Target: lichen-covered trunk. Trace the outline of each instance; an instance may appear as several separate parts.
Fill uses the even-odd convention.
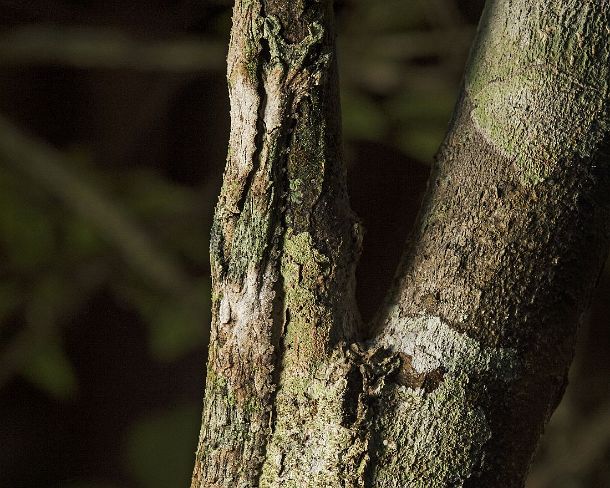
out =
[[[359,228],[348,206],[341,155],[340,128],[334,49],[333,14],[331,1],[238,0],[235,4],[228,67],[232,123],[228,159],[212,232],[213,317],[202,427],[193,482],[193,487],[248,487],[276,483],[289,463],[324,462],[318,451],[319,444],[338,441],[343,433],[326,431],[325,426],[340,421],[341,405],[336,403],[345,388],[342,380],[349,366],[328,361],[339,343],[352,340],[359,323],[354,300],[354,269],[360,244]],[[310,395],[328,396],[328,408],[317,409]],[[351,447],[351,440],[340,440]]]
[[[586,308],[609,242],[610,186],[609,154],[610,8],[607,0],[495,0],[486,6],[450,131],[439,153],[415,233],[398,272],[396,283],[364,342],[354,297],[354,272],[362,233],[348,206],[340,148],[340,130],[331,0],[236,0],[228,63],[232,124],[229,153],[212,235],[213,317],[202,425],[192,487],[521,487],[541,430],[562,395],[579,317]]]

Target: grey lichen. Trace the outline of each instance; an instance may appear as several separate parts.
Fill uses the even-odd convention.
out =
[[[518,371],[519,357],[515,348],[496,348],[484,346],[474,339],[463,333],[459,333],[450,326],[444,323],[441,318],[424,314],[412,317],[400,317],[399,308],[395,306],[394,311],[386,328],[378,340],[378,344],[393,351],[405,354],[412,358],[411,366],[419,373],[427,373],[440,368],[452,373],[479,374],[490,371],[507,381],[513,379]]]
[[[519,370],[519,356],[515,349],[484,346],[474,339],[444,323],[440,317],[423,314],[411,317],[401,317],[398,305],[390,314],[387,324],[375,345],[399,355],[402,359],[402,369],[408,368],[407,380],[388,383],[375,403],[376,409],[373,429],[377,436],[375,469],[372,476],[375,486],[426,488],[430,487],[463,486],[464,482],[483,468],[485,444],[493,434],[483,405],[474,400],[480,379],[486,375],[507,383],[514,379]],[[429,388],[424,379],[428,374],[435,380]]]
[[[346,378],[354,365],[339,349],[330,361],[318,364],[310,376],[290,375],[279,385],[280,389],[276,398],[277,420],[271,442],[268,446],[267,457],[260,483],[261,487],[358,487],[357,479],[361,478],[363,471],[360,465],[365,462],[366,445],[351,424],[345,424],[344,398],[348,393],[349,384]]]

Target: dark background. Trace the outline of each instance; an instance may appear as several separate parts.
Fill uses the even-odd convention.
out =
[[[224,60],[230,25],[230,2],[221,0],[149,1],[0,0],[0,439],[0,488],[170,488],[188,486],[199,427],[209,315],[208,235],[215,199],[221,183],[229,126]],[[430,162],[445,132],[482,2],[478,0],[347,0],[337,3],[345,146],[353,205],[367,228],[357,296],[365,318],[372,314],[385,291],[424,190]],[[610,487],[610,272],[604,272],[589,319],[584,324],[567,395],[551,421],[527,487]]]

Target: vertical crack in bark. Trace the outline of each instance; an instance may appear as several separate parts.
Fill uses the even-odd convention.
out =
[[[284,109],[280,119],[279,128],[273,128],[274,148],[278,148],[270,155],[273,161],[272,176],[273,185],[275,189],[273,207],[277,222],[272,226],[273,234],[270,238],[273,242],[272,258],[276,261],[275,266],[279,267],[282,257],[282,243],[286,229],[285,216],[287,192],[287,180],[286,173],[287,155],[290,151],[291,131],[290,115]],[[262,465],[267,456],[267,445],[274,432],[277,417],[276,400],[281,374],[281,368],[284,350],[283,337],[287,319],[285,305],[284,279],[280,271],[273,289],[271,343],[274,349],[274,368],[272,374],[273,389],[271,393],[269,421],[267,440],[264,445],[262,455],[263,463],[258,467],[254,486],[258,486],[262,472]],[[266,88],[267,71],[270,69],[272,61],[271,46],[263,31],[260,41],[262,47],[261,54],[262,61],[258,67],[260,97],[265,108],[269,95]],[[265,124],[265,109],[260,112],[257,122],[264,135],[268,135],[267,128]],[[266,19],[264,2],[261,2],[261,19]],[[258,153],[262,152],[264,137],[259,140],[260,146]],[[285,106],[290,106],[290,99],[288,94]]]
[[[267,103],[267,94],[264,88],[264,62],[258,62],[256,68],[256,75],[259,104],[258,112],[256,120],[255,150],[252,156],[253,165],[246,178],[242,192],[241,197],[237,203],[239,214],[243,214],[244,206],[249,196],[253,181],[261,165],[261,160],[266,132],[266,128],[264,122],[264,115]],[[260,55],[263,60],[267,59],[269,55],[269,47],[267,42],[262,37],[260,40]]]

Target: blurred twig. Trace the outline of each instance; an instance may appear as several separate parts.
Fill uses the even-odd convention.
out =
[[[226,47],[224,41],[204,40],[195,38],[176,40],[136,40],[117,30],[95,28],[35,25],[20,28],[7,32],[0,36],[0,65],[62,64],[80,68],[122,68],[142,70],[181,72],[216,71],[224,71]]]
[[[0,116],[0,157],[2,161],[26,173],[50,193],[59,198],[69,207],[86,219],[100,231],[101,236],[115,246],[122,254],[126,262],[159,288],[174,295],[180,295],[190,288],[189,278],[172,258],[156,246],[153,241],[128,215],[125,210],[93,187],[68,170],[69,164],[58,151],[44,143],[24,134],[5,118]]]

